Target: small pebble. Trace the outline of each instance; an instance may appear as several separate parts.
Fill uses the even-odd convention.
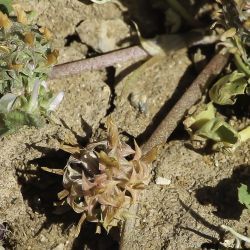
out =
[[[140,113],[146,113],[148,112],[147,101],[147,96],[145,95],[141,95],[133,93],[132,92],[129,96],[129,100],[131,105],[136,109],[139,110]]]
[[[171,184],[171,180],[166,178],[161,177],[157,177],[155,181],[156,184],[159,185],[170,185]]]

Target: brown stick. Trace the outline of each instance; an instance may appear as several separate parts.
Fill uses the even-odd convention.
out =
[[[140,59],[144,59],[150,56],[141,46],[136,46],[130,47],[114,51],[94,57],[66,63],[54,66],[50,75],[50,79],[53,79],[63,77],[80,73],[87,70],[97,70],[102,69],[106,67],[113,66],[116,64],[125,62],[132,59],[136,60]],[[186,47],[190,47],[194,45],[207,43],[214,43],[214,39],[210,39],[206,40],[203,33],[199,31],[192,31],[184,34],[178,35],[161,35],[157,37],[157,44],[166,52],[175,50]]]
[[[212,59],[194,81],[187,90],[181,98],[170,111],[163,120],[153,133],[146,143],[143,145],[142,149],[146,152],[155,146],[160,144],[165,143],[168,138],[174,130],[189,108],[197,102],[201,97],[208,83],[221,72],[227,63],[229,58],[228,53],[227,55],[217,54]],[[131,241],[134,230],[135,224],[135,219],[131,218],[126,220],[122,232],[120,244],[120,249],[125,250],[127,245]],[[134,205],[130,207],[130,213],[136,215],[138,210],[138,202]],[[141,199],[145,194],[145,192],[141,192]]]
[[[153,133],[147,141],[143,146],[143,150],[146,152],[155,146],[159,144],[165,143],[174,130],[177,126],[179,122],[183,117],[186,111],[198,101],[201,97],[208,83],[210,83],[214,78],[216,76],[220,73],[225,66],[228,61],[229,55],[216,54],[211,60],[186,91],[184,94],[174,106]]]
[[[132,59],[142,59],[148,57],[149,55],[144,49],[138,46],[133,46],[131,47],[115,51],[105,54],[91,58],[79,60],[77,61],[61,64],[54,66],[51,73],[49,77],[51,79],[60,78],[66,76],[77,74],[85,70],[97,70],[102,69],[106,67],[113,66],[116,64],[128,61]]]

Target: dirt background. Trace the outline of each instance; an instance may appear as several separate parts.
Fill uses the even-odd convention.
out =
[[[63,213],[55,210],[53,203],[57,201],[56,193],[62,189],[60,177],[41,171],[40,166],[63,167],[69,156],[58,149],[61,142],[66,142],[74,140],[84,144],[89,137],[97,138],[103,135],[103,122],[110,115],[128,138],[139,136],[143,141],[143,133],[159,110],[165,104],[167,110],[172,98],[183,91],[183,86],[193,79],[194,75],[190,74],[190,61],[187,49],[184,48],[174,52],[168,52],[165,57],[146,69],[131,85],[127,86],[128,82],[127,69],[136,62],[128,62],[103,71],[85,72],[78,76],[49,81],[50,87],[56,91],[64,90],[65,97],[53,121],[41,129],[31,128],[24,128],[13,134],[0,139],[0,165],[1,169],[0,184],[1,191],[0,202],[0,222],[6,226],[4,245],[7,249],[51,249],[55,250],[74,249],[118,249],[118,245],[111,236],[104,233],[100,236],[94,234],[94,225],[86,224],[77,240],[73,239],[74,229],[79,217],[71,211]],[[124,250],[137,249],[199,249],[203,246],[211,249],[224,234],[218,226],[224,224],[232,226],[239,232],[247,234],[249,229],[249,213],[237,202],[237,187],[242,183],[248,184],[250,172],[248,155],[250,143],[246,143],[238,148],[234,153],[207,153],[195,151],[181,128],[179,129],[171,141],[164,148],[160,156],[153,166],[152,181],[140,202],[138,215],[134,228],[122,246]],[[67,0],[20,0],[26,10],[37,10],[37,23],[50,29],[54,33],[53,46],[60,51],[59,63],[80,59],[133,44],[131,20],[136,20],[146,36],[154,35],[160,29],[157,25],[159,18],[143,1],[124,1],[122,7],[112,2],[104,5],[91,4],[87,1]],[[155,184],[160,176],[168,180],[168,185]]]

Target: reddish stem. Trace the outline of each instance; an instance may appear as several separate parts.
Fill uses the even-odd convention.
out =
[[[149,55],[144,49],[139,46],[133,46],[131,47],[114,51],[112,52],[91,58],[84,59],[67,63],[61,64],[54,66],[51,73],[49,77],[51,79],[60,78],[66,76],[77,74],[81,73],[83,71],[90,70],[98,70],[121,63],[128,61],[132,59],[143,59],[149,56]]]

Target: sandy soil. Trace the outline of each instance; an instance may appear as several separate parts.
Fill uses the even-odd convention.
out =
[[[85,72],[78,76],[70,77],[49,82],[52,89],[65,91],[65,97],[54,120],[41,129],[25,128],[0,140],[0,164],[2,172],[0,179],[1,194],[0,199],[0,223],[7,223],[6,242],[6,249],[51,249],[55,250],[70,249],[118,249],[117,243],[109,236],[105,234],[99,236],[94,234],[94,227],[90,224],[86,225],[78,239],[74,240],[72,235],[79,216],[70,211],[62,214],[54,208],[53,203],[57,201],[56,193],[62,189],[60,178],[40,170],[40,166],[57,167],[63,166],[68,158],[68,154],[58,150],[60,143],[75,140],[84,143],[92,134],[99,136],[103,133],[101,127],[107,116],[111,116],[122,130],[128,135],[136,137],[142,133],[165,102],[178,92],[183,84],[194,76],[188,76],[190,63],[186,48],[174,52],[168,53],[164,59],[159,59],[142,73],[132,85],[126,86],[128,77],[123,77],[124,70],[134,62],[129,62],[116,68],[116,70]],[[121,248],[125,250],[138,249],[201,249],[202,245],[216,243],[223,235],[218,225],[225,224],[232,226],[241,233],[248,233],[249,215],[237,201],[237,188],[240,183],[247,183],[250,174],[248,154],[250,143],[243,144],[233,154],[217,153],[207,154],[195,151],[188,140],[184,140],[185,135],[182,131],[177,136],[183,140],[174,140],[167,144],[159,158],[154,164],[152,179],[144,197],[140,201],[139,211],[135,226]],[[114,3],[102,5],[91,4],[87,1],[67,0],[21,0],[27,10],[34,8],[38,14],[37,21],[40,26],[45,25],[53,31],[54,35],[53,45],[60,50],[59,63],[80,59],[97,52],[107,52],[130,44],[131,27],[128,18],[129,14]],[[143,1],[138,1],[131,13],[141,26],[147,27],[147,35],[157,31],[153,21],[140,18],[151,12],[146,8],[139,8]],[[168,185],[155,184],[160,176],[169,181]],[[124,1],[125,8],[132,5],[131,1]],[[151,20],[159,21],[154,15]]]
[[[161,176],[172,182],[168,185],[158,185],[153,181],[146,192],[144,198],[139,207],[139,219],[137,219],[135,228],[128,239],[124,244],[123,249],[188,249],[201,249],[200,247],[206,243],[213,243],[216,248],[216,243],[224,233],[219,226],[222,224],[230,225],[242,233],[249,231],[249,214],[238,201],[237,192],[237,187],[242,183],[249,184],[249,158],[247,155],[250,145],[249,143],[243,145],[233,154],[216,153],[208,155],[197,153],[188,147],[189,144],[185,141],[171,141],[164,149],[154,168],[154,181]]]

